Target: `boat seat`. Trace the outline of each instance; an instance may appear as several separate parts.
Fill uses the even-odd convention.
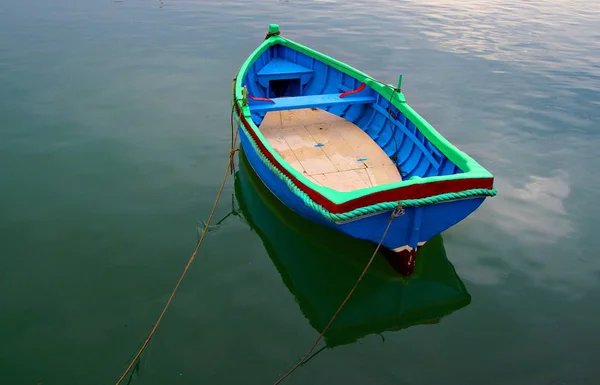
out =
[[[376,100],[374,96],[356,95],[348,95],[342,98],[339,96],[342,94],[334,94],[312,95],[302,96],[273,98],[272,99],[260,98],[256,101],[251,101],[253,97],[250,97],[249,106],[253,113],[264,112],[309,108],[326,107],[337,105],[345,105],[366,104],[375,103]]]
[[[258,82],[264,87],[268,87],[270,81],[275,80],[295,79],[299,79],[302,85],[307,83],[313,75],[314,70],[292,62],[279,58],[274,58],[259,71],[257,73]]]

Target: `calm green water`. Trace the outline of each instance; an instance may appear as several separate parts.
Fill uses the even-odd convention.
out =
[[[333,348],[324,350],[287,380],[287,384],[460,384],[563,385],[599,384],[600,304],[599,170],[600,74],[600,5],[597,1],[435,0],[398,2],[376,0],[358,5],[340,1],[130,1],[22,0],[1,5],[0,14],[0,384],[114,384],[153,325],[197,240],[199,226],[208,214],[226,162],[229,143],[229,95],[233,73],[264,36],[268,23],[278,22],[286,36],[338,58],[390,84],[402,73],[408,102],[448,138],[494,173],[500,194],[424,249],[415,280],[398,280],[380,258],[329,342]],[[340,240],[291,217],[276,202],[264,203],[241,164],[239,174],[229,180],[215,219],[236,211],[212,230],[130,384],[271,384],[303,355],[357,276],[371,249],[363,243]],[[392,324],[381,321],[386,310],[401,318],[395,329],[442,317],[440,322],[384,332]],[[344,331],[341,325],[354,324],[360,331]],[[415,317],[408,309],[423,309]]]

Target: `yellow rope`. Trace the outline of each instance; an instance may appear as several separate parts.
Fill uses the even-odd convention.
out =
[[[235,152],[239,150],[234,148],[237,141],[238,134],[238,130],[235,130],[235,136],[232,136],[232,140],[228,164],[226,169],[219,189],[211,211],[201,235],[201,236],[182,273],[154,326],[148,335],[144,343],[116,384],[119,385],[128,374],[147,346],[158,327],[166,311],[173,299],[184,277],[195,258],[208,230],[210,222],[214,214],[224,187],[226,181],[228,177],[230,169],[233,169],[233,160]],[[232,110],[232,130],[234,130],[233,123],[233,107]]]
[[[363,270],[353,287],[332,317],[324,329],[308,351],[305,354],[292,368],[275,382],[274,385],[278,385],[280,383],[303,364],[322,338],[351,296],[366,273],[373,261],[386,236],[389,229],[394,219],[399,216],[403,215],[403,210],[401,206],[398,206],[392,213],[389,219],[389,221],[380,241],[374,251],[369,261]]]

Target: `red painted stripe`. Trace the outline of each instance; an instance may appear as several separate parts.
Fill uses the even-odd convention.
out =
[[[408,199],[417,199],[446,193],[455,192],[478,188],[489,189],[493,188],[493,178],[478,178],[451,180],[414,185],[372,193],[337,205],[321,194],[305,185],[296,178],[282,165],[273,156],[259,139],[256,133],[252,128],[250,124],[242,114],[240,109],[236,102],[236,110],[241,121],[244,125],[265,157],[279,170],[290,179],[298,188],[304,192],[314,201],[319,204],[332,213],[344,213],[358,208],[383,202],[396,201]]]
[[[249,94],[248,93],[248,97],[253,100],[262,101],[266,101],[272,103],[276,103],[272,99],[260,97],[255,97]]]
[[[344,97],[352,94],[357,93],[363,90],[366,86],[365,82],[364,84],[363,82],[359,87],[353,90],[348,91],[343,93],[338,97],[340,98],[344,98]]]

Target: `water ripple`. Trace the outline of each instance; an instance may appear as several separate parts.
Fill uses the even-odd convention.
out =
[[[530,176],[529,180],[521,186],[515,185],[504,179],[497,179],[496,184],[502,192],[502,198],[492,206],[496,217],[495,224],[502,229],[525,242],[533,244],[546,243],[556,244],[572,234],[575,230],[570,218],[565,209],[564,202],[569,197],[571,190],[568,180],[568,174],[560,172],[552,177]]]
[[[417,2],[408,2],[395,5],[403,10],[409,10],[421,34],[441,48],[454,52],[474,55],[492,60],[501,60],[536,70],[555,71],[562,76],[572,77],[574,73],[580,72],[586,80],[596,80],[594,88],[598,91],[600,48],[597,41],[600,30],[600,2],[587,0],[571,1],[567,2],[555,0],[535,1],[526,2],[511,0],[476,0],[467,2],[452,0],[425,0]]]

